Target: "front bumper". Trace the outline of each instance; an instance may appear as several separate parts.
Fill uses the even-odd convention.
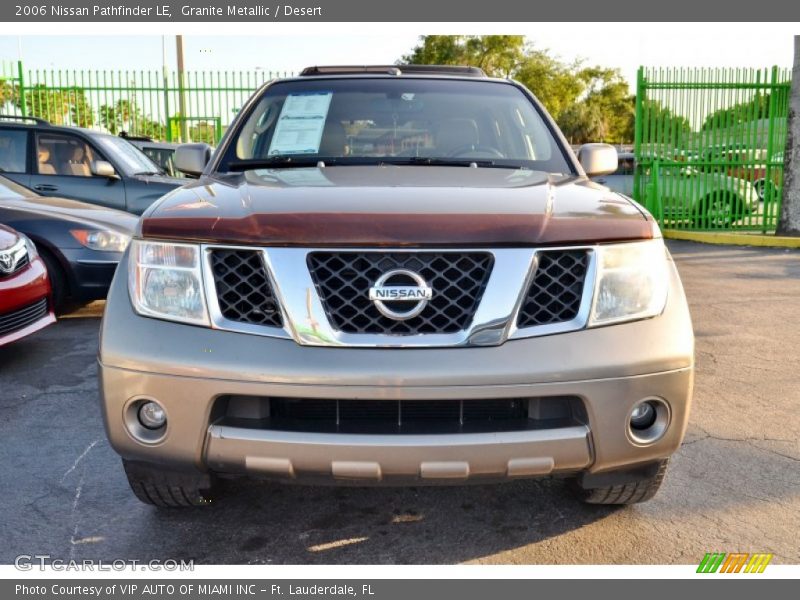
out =
[[[62,253],[69,266],[70,289],[73,297],[79,300],[86,301],[105,298],[118,265],[123,255],[122,253],[112,252],[102,252],[85,248],[62,249]]]
[[[292,341],[172,323],[136,316],[129,302],[125,278],[117,276],[112,285],[102,326],[100,353],[101,397],[108,437],[115,450],[125,458],[178,468],[303,480],[330,479],[377,483],[398,480],[428,483],[539,476],[553,473],[600,472],[667,457],[679,447],[688,421],[693,377],[693,337],[687,305],[674,267],[666,312],[653,319],[550,336],[509,341],[498,347],[374,349],[301,346]],[[412,434],[316,433],[245,428],[219,423],[212,412],[216,399],[228,395],[292,398],[394,400],[415,401],[570,396],[582,400],[586,422],[558,428],[486,433]],[[669,425],[664,436],[652,444],[639,444],[626,433],[630,411],[642,398],[661,397],[669,405]],[[125,425],[130,404],[140,398],[157,399],[169,417],[166,435],[155,443],[140,442]]]
[[[18,323],[25,322],[24,326],[11,327],[4,333],[0,333],[0,346],[11,343],[34,333],[55,322],[55,317],[50,299],[51,290],[45,266],[41,258],[36,256],[24,270],[14,276],[0,280],[0,317],[5,317],[7,322],[15,319]],[[27,308],[43,300],[48,302],[47,311],[42,311],[43,315],[32,322],[25,318]]]

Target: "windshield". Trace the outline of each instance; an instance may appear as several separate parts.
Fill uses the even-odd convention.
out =
[[[502,82],[399,78],[355,78],[279,82],[269,87],[236,133],[221,164],[221,171],[236,167],[237,161],[255,165],[259,162],[330,160],[336,164],[422,163],[421,159],[452,162],[473,160],[497,166],[522,167],[555,173],[572,173],[571,168],[552,133],[530,99],[516,86]]]
[[[106,135],[100,135],[96,139],[106,153],[112,156],[121,167],[126,175],[147,174],[157,174],[161,173],[161,169],[156,165],[141,151],[126,140],[118,137]]]

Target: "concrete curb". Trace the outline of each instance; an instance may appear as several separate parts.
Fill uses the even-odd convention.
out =
[[[759,234],[728,232],[705,232],[674,230],[663,230],[663,238],[698,242],[710,244],[727,245],[754,246],[780,248],[800,248],[800,237],[790,237]]]

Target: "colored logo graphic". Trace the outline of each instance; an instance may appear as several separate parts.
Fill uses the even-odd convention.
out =
[[[699,565],[696,572],[699,573],[763,573],[773,556],[773,554],[767,553],[757,553],[753,554],[743,553],[706,553]]]

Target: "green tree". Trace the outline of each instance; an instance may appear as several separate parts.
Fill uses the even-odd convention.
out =
[[[84,90],[78,87],[53,89],[44,84],[37,84],[25,92],[25,97],[29,115],[45,119],[54,124],[61,125],[73,125],[85,127],[92,127],[94,120],[92,108],[88,101]],[[14,102],[19,106],[19,101]]]
[[[16,86],[11,81],[4,79],[0,79],[0,107],[2,107],[8,103],[16,105],[18,102],[18,91]]]
[[[574,75],[581,63],[565,64],[552,56],[546,51],[529,48],[516,70],[514,77],[534,93],[557,122],[567,109],[573,106],[585,88],[585,82]]]
[[[467,65],[482,68],[489,76],[502,77],[512,76],[525,56],[525,36],[503,35],[470,36],[446,35],[421,36],[420,43],[399,61],[406,64],[428,64]]]
[[[602,133],[601,138],[583,139],[575,143],[584,143],[590,141],[602,141],[621,144],[629,142],[633,139],[635,116],[635,97],[631,94],[627,83],[618,69],[595,67],[583,68],[577,75],[585,82],[585,91],[579,99],[580,103],[586,105],[589,109],[588,114],[599,117],[602,123],[599,129]]]
[[[137,105],[134,99],[118,99],[113,105],[101,105],[98,115],[100,124],[111,133],[116,135],[123,131],[130,135],[145,136],[155,139],[164,139],[166,134],[166,127],[149,116],[144,115]]]
[[[653,124],[649,127],[658,127],[662,133],[662,140],[665,145],[675,148],[687,148],[691,140],[692,128],[688,119],[675,113],[670,109],[664,106],[661,102],[645,98],[642,100],[642,119],[644,123]]]

